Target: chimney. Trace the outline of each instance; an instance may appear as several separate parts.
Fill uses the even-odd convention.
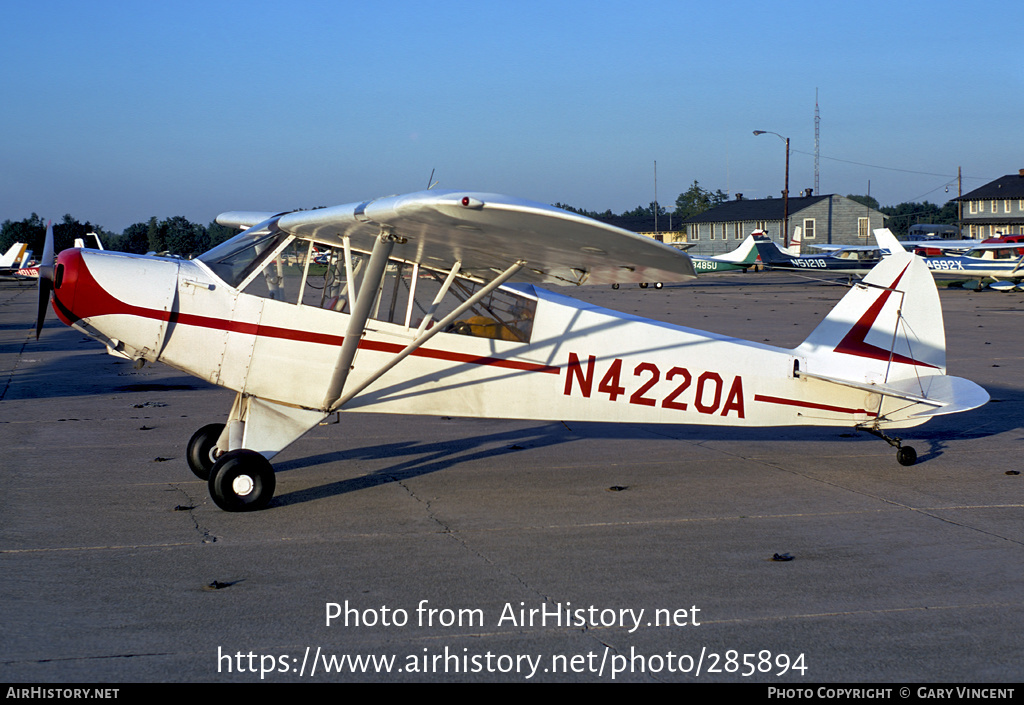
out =
[[[743,194],[741,193],[736,193],[735,196],[735,200],[738,201],[742,201],[743,199]],[[1024,170],[1022,170],[1022,175],[1024,175]]]
[[[1024,169],[1020,169],[1019,172],[1019,176],[1024,177]]]
[[[813,188],[808,188],[803,191],[804,198],[805,197],[811,197],[813,194]]]

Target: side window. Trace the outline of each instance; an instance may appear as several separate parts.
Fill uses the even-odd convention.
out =
[[[530,342],[536,307],[536,300],[507,289],[498,288],[461,316],[448,327],[445,332],[516,342]],[[453,297],[459,301],[449,302],[448,307],[453,311],[458,304],[472,296],[476,286],[468,282],[458,281],[446,298]],[[440,314],[441,319],[447,314]]]
[[[301,283],[306,266],[306,260],[309,253],[309,242],[292,239],[285,247],[270,255],[261,272],[255,277],[250,279],[244,289],[244,293],[292,303],[298,303]]]
[[[246,293],[349,314],[353,296],[360,293],[363,271],[369,256],[354,252],[346,264],[344,248],[316,244],[313,249],[308,242],[296,240],[288,244],[247,286]],[[475,294],[478,285],[469,280],[455,279],[441,300],[437,300],[446,279],[443,273],[418,267],[412,263],[390,260],[382,283],[373,295],[369,319],[402,326],[411,331],[431,329]],[[446,326],[442,332],[516,342],[530,342],[537,300],[508,289],[498,288]]]

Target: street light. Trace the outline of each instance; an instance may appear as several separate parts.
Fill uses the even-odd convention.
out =
[[[790,143],[790,139],[775,132],[759,130],[753,130],[755,136],[763,134],[774,134],[784,141],[786,146],[785,177],[785,183],[783,192],[784,206],[783,231],[783,247],[788,247],[789,244],[788,239],[789,232],[788,227],[788,191],[789,169]]]

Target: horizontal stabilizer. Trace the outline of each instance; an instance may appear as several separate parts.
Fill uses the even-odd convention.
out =
[[[973,409],[981,406],[989,401],[990,396],[986,390],[970,380],[941,374],[897,380],[882,384],[859,383],[851,380],[803,372],[799,372],[800,376],[816,379],[877,394],[882,396],[930,406],[931,408],[912,414],[917,417],[928,417],[956,413]]]

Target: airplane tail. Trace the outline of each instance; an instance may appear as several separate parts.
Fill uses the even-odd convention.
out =
[[[15,242],[4,255],[0,256],[0,267],[10,267],[20,260],[27,247],[26,243]]]
[[[776,242],[766,239],[764,240],[755,240],[755,244],[757,252],[763,264],[768,265],[775,263],[788,263],[785,253],[781,249]]]
[[[93,242],[95,242],[95,249],[104,250],[102,243],[98,236],[95,232],[86,233],[86,238],[92,238]],[[74,248],[84,248],[88,246],[85,238],[76,238],[74,242]]]
[[[798,226],[794,228],[794,234],[790,241],[790,245],[783,251],[790,256],[797,257],[801,256],[801,250],[802,228]]]
[[[758,257],[758,253],[753,235],[748,235],[738,248],[732,251],[715,257],[716,260],[723,261],[731,264],[744,265],[753,265]]]
[[[933,277],[922,258],[906,252],[891,232],[875,231],[881,245],[891,252],[848,292],[802,344],[795,351],[801,375],[923,405],[910,410],[917,417],[943,414],[975,408],[988,400],[988,392],[968,380],[946,376],[945,339],[941,305]]]

